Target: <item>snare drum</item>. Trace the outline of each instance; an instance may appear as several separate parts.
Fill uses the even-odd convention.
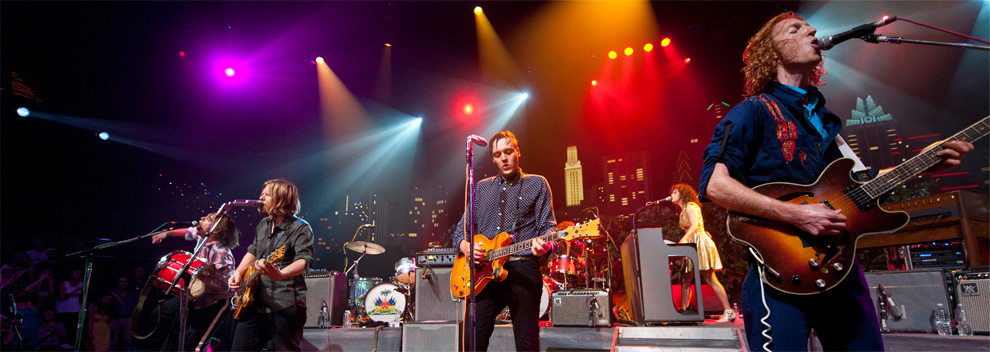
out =
[[[582,276],[584,267],[582,262],[582,258],[569,255],[560,255],[555,258],[553,258],[550,264],[550,276],[554,279],[561,282],[566,282],[569,284],[578,284]]]
[[[205,265],[205,261],[193,257],[191,253],[184,251],[174,251],[161,258],[155,270],[155,274],[156,278],[154,283],[155,287],[162,291],[167,290],[177,276],[180,276],[176,284],[172,289],[172,294],[179,295],[187,286],[186,280],[189,280],[187,296],[188,300],[195,300],[204,294],[207,290],[206,279],[212,276],[214,269],[213,265]],[[183,266],[190,261],[192,257],[192,262],[189,266],[184,275],[178,275]]]
[[[364,299],[364,308],[367,315],[371,320],[379,322],[394,322],[399,321],[406,309],[406,291],[398,286],[391,283],[383,283],[377,285],[368,291]]]
[[[415,273],[417,268],[414,258],[409,257],[403,258],[396,262],[395,267],[395,278],[397,282],[407,285],[411,284],[415,282]]]
[[[357,278],[352,284],[350,288],[350,305],[354,307],[359,307],[363,305],[366,293],[373,287],[381,283],[383,281],[379,278],[372,278]]]

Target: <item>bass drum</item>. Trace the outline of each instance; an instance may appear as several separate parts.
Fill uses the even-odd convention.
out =
[[[395,322],[400,321],[406,309],[407,298],[405,290],[394,284],[390,283],[383,283],[377,285],[369,290],[365,296],[364,303],[364,309],[369,319],[379,322]]]
[[[193,257],[191,253],[184,251],[174,251],[160,259],[155,271],[155,278],[154,286],[163,292],[168,289],[177,276],[180,277],[170,293],[178,296],[182,290],[188,287],[187,298],[189,301],[195,300],[207,292],[208,287],[207,281],[211,279],[214,268],[212,265],[205,265],[204,261],[197,258]],[[192,259],[192,262],[187,269],[185,274],[180,274],[181,269]]]

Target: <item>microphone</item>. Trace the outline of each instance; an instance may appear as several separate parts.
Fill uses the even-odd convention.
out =
[[[175,227],[186,227],[197,226],[199,223],[199,221],[185,221],[179,222],[175,221],[171,221],[167,223],[174,228]]]
[[[661,199],[649,202],[646,203],[646,206],[651,206],[657,204],[661,202],[670,201],[673,199],[671,198],[673,197],[669,196],[668,197]]]
[[[471,135],[467,137],[470,141],[475,143],[481,146],[487,146],[488,142],[486,139],[477,135]]]
[[[260,207],[263,203],[259,200],[254,200],[239,199],[232,201],[230,204],[233,206],[251,206]]]
[[[823,51],[828,50],[838,44],[851,39],[873,34],[877,28],[888,24],[897,20],[897,17],[884,17],[883,19],[858,26],[838,34],[820,37],[818,47]]]

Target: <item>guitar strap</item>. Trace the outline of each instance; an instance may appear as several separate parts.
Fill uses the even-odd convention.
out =
[[[132,336],[138,339],[145,339],[154,334],[157,329],[160,322],[161,312],[164,308],[165,299],[158,299],[158,316],[154,317],[155,326],[146,334],[140,334],[138,331],[138,326],[142,321],[142,315],[141,314],[146,301],[157,278],[156,274],[151,274],[141,292],[133,316],[130,327]]]

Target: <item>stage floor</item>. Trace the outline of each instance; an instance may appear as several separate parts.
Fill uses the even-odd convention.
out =
[[[711,319],[700,325],[679,325],[640,327],[541,327],[541,351],[613,351],[613,339],[615,343],[614,351],[746,351],[742,320],[731,323],[716,323]],[[449,334],[438,336],[428,345],[402,347],[402,328],[361,328],[307,329],[304,334],[304,351],[430,351],[443,350],[434,343],[442,344],[454,337]],[[990,336],[965,337],[955,336],[940,336],[936,334],[890,333],[883,335],[886,351],[990,351]],[[490,345],[490,351],[514,351],[511,325],[500,325],[495,328]],[[821,351],[821,347],[816,345],[811,350]]]

